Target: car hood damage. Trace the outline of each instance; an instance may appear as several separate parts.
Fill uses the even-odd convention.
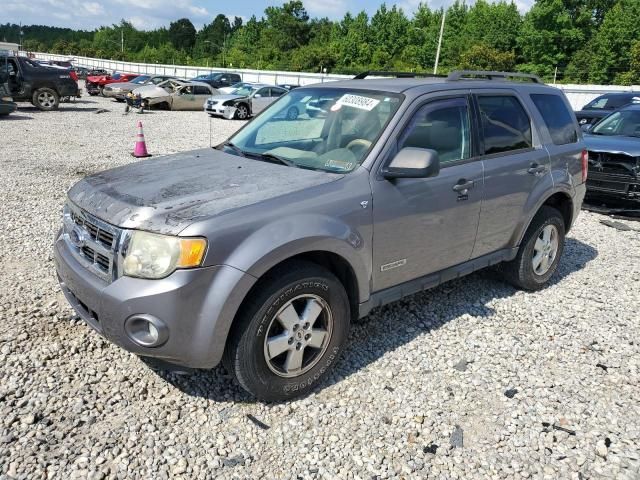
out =
[[[139,162],[98,173],[85,178],[72,187],[68,194],[70,201],[87,212],[111,224],[125,228],[138,229],[174,235],[193,223],[229,211],[307,188],[331,182],[343,177],[339,174],[300,169],[231,155],[209,148]]]
[[[589,151],[615,154],[620,155],[625,155],[633,157],[640,157],[640,138],[632,137],[595,135],[591,134],[585,134],[584,139],[586,146]]]

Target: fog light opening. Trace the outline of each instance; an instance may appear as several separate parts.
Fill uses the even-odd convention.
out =
[[[161,346],[168,340],[169,334],[168,328],[164,322],[158,318],[154,316],[146,314],[137,314],[128,318],[125,323],[125,330],[129,338],[138,345],[148,348]]]

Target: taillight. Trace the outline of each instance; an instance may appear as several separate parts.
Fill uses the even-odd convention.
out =
[[[77,82],[78,80],[78,76],[76,72],[72,70],[71,69],[70,74],[71,78],[75,81]]]
[[[583,150],[581,154],[582,176],[582,183],[586,182],[588,174],[588,152],[585,148],[585,150]]]

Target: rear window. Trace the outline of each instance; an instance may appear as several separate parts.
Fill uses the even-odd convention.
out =
[[[578,138],[576,129],[573,118],[567,108],[562,98],[557,95],[547,94],[531,94],[531,99],[540,113],[548,129],[554,145],[563,145],[577,142]]]

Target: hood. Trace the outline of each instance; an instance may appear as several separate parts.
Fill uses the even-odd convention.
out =
[[[93,83],[97,83],[102,81],[106,81],[111,78],[109,77],[111,76],[100,75],[98,76],[88,76],[86,80]]]
[[[116,83],[111,83],[105,88],[112,88],[110,89],[119,88],[123,90],[131,90],[140,87],[144,86],[142,85],[129,82],[114,82]]]
[[[208,100],[218,101],[218,102],[222,101],[233,100],[244,98],[248,98],[245,96],[230,94],[226,94],[224,95],[214,95],[208,98]]]
[[[155,85],[145,85],[134,89],[133,92],[135,95],[139,94],[147,98],[153,98],[167,96],[171,94],[163,88],[159,87]]]
[[[584,139],[587,150],[595,152],[603,152],[617,154],[624,154],[635,157],[640,157],[640,137],[612,136],[598,135],[588,134],[584,134]]]
[[[207,148],[138,162],[89,176],[74,185],[68,193],[68,197],[74,204],[108,223],[125,228],[139,229],[175,235],[194,222],[215,216],[228,211],[342,178],[342,174],[319,172],[254,160],[228,154],[211,148]]]

